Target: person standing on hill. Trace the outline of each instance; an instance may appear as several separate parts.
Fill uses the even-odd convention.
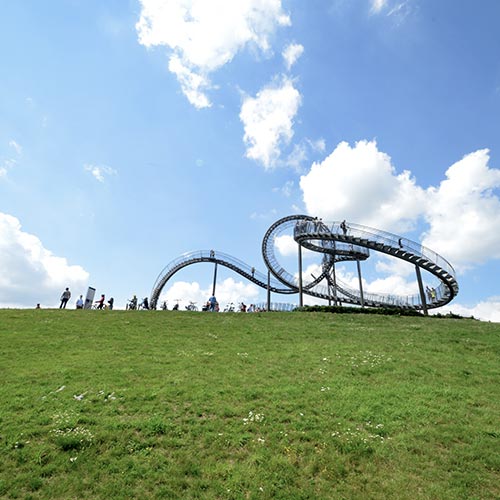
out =
[[[83,309],[84,304],[83,300],[83,296],[81,294],[79,298],[76,302],[76,309]]]
[[[64,292],[62,293],[61,298],[60,308],[66,308],[66,305],[69,300],[71,296],[71,292],[70,292],[69,288],[66,288]]]

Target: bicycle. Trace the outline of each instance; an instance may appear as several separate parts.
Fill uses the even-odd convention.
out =
[[[223,312],[235,312],[235,308],[233,303],[232,302],[228,304],[227,304]]]
[[[185,309],[189,311],[198,311],[198,309],[195,302],[190,301],[190,304],[187,306],[185,306]]]

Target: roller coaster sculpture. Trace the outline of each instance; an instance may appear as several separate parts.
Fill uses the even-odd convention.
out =
[[[373,307],[394,307],[405,309],[422,310],[426,315],[428,309],[442,307],[451,301],[458,294],[458,285],[453,268],[449,262],[435,252],[415,242],[397,235],[353,223],[339,222],[326,223],[320,219],[305,215],[292,215],[280,219],[270,226],[262,240],[262,254],[268,273],[263,273],[231,256],[214,250],[204,250],[187,253],[172,261],[163,269],[154,283],[150,298],[151,307],[156,308],[162,290],[168,281],[184,267],[203,262],[215,263],[214,290],[218,264],[228,268],[268,291],[268,303],[271,292],[281,294],[299,294],[299,305],[303,305],[303,294],[326,300],[330,303],[339,304],[345,303]],[[367,293],[363,292],[360,263],[370,258],[370,250],[392,256],[414,265],[420,293],[405,296],[399,295]],[[282,267],[275,254],[275,240],[292,230],[294,241],[298,244],[298,273],[292,274]],[[336,278],[335,264],[348,261],[356,261],[359,279],[359,289],[355,289]],[[302,248],[322,254],[321,272],[307,279],[302,274]],[[421,270],[427,271],[439,280],[439,285],[433,288],[431,294],[424,291]]]

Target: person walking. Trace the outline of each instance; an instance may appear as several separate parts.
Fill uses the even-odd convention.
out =
[[[66,305],[69,300],[71,297],[71,293],[69,289],[70,288],[66,288],[62,294],[61,297],[61,302],[59,308],[66,308]]]
[[[103,294],[102,294],[100,299],[94,303],[97,304],[97,309],[101,309],[102,310],[104,306],[105,299],[105,295]]]

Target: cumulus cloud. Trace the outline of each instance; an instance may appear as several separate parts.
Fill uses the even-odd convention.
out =
[[[492,258],[500,258],[500,204],[498,193],[500,186],[500,170],[489,167],[489,151],[485,149],[470,153],[446,170],[446,178],[438,185],[424,189],[419,186],[409,171],[397,172],[388,155],[378,150],[375,141],[360,141],[353,147],[344,142],[340,143],[331,154],[320,163],[314,163],[309,172],[299,180],[307,213],[328,220],[347,220],[385,230],[403,232],[416,228],[418,219],[427,222],[427,228],[422,235],[422,243],[444,256],[460,268],[481,264]]]
[[[246,97],[243,102],[240,113],[240,119],[244,125],[244,140],[247,146],[246,157],[261,162],[266,169],[274,168],[281,154],[281,147],[289,144],[293,136],[293,121],[301,102],[301,96],[291,80],[285,77],[279,83],[268,86],[259,91],[255,97]]]
[[[360,141],[353,147],[342,141],[331,154],[320,163],[313,163],[309,172],[300,178],[300,186],[303,192],[303,199],[308,213],[326,220],[340,220],[345,219],[388,230],[408,230],[413,227],[416,217],[421,213],[424,202],[424,190],[417,186],[409,171],[397,174],[388,155],[379,151],[375,141]]]
[[[196,303],[199,310],[212,294],[212,285],[202,288],[198,282],[192,282],[176,281],[165,291],[161,295],[159,303],[166,300],[169,310],[177,303],[179,303],[179,308],[184,309],[191,301]],[[217,284],[216,291],[216,296],[222,310],[227,303],[232,302],[237,306],[238,303],[243,302],[247,304],[257,302],[259,294],[259,288],[254,284],[236,281],[232,278],[228,278]]]
[[[451,306],[447,306],[431,311],[431,314],[438,314],[436,313],[446,314],[449,312],[465,317],[472,317],[485,321],[498,322],[500,323],[500,297],[493,297],[480,302],[476,305],[471,307],[453,303]]]
[[[105,183],[105,177],[108,176],[117,175],[117,171],[111,167],[104,165],[100,166],[96,165],[86,164],[84,166],[84,170],[91,173],[91,174],[98,182]]]
[[[264,53],[269,52],[271,45],[270,39],[277,27],[291,25],[290,17],[282,10],[281,0],[247,0],[243,1],[225,0],[213,0],[209,2],[205,0],[141,0],[141,16],[136,26],[139,42],[146,47],[164,46],[168,48],[170,53],[169,69],[178,77],[182,90],[190,102],[197,108],[210,107],[210,101],[205,92],[211,88],[209,75],[232,60],[238,52],[251,44]]]
[[[286,257],[293,256],[297,255],[297,244],[294,239],[292,235],[282,235],[276,237],[274,241],[274,245],[280,255]]]
[[[287,70],[289,71],[291,68],[304,52],[304,47],[300,44],[296,44],[294,43],[289,45],[283,50],[282,55],[284,59]]]
[[[34,307],[37,302],[47,306],[59,305],[58,300],[63,289],[67,287],[78,292],[82,293],[87,283],[89,275],[80,265],[69,265],[65,258],[56,256],[44,247],[41,241],[34,235],[24,232],[18,219],[8,214],[0,213],[0,307]]]
[[[429,224],[429,230],[423,235],[423,245],[437,249],[451,260],[461,266],[478,263],[482,263],[491,258],[500,258],[500,200],[494,189],[500,188],[500,170],[489,168],[489,150],[483,149],[470,154],[454,164],[446,171],[446,179],[442,181],[438,187],[430,187],[427,192],[426,218]]]

